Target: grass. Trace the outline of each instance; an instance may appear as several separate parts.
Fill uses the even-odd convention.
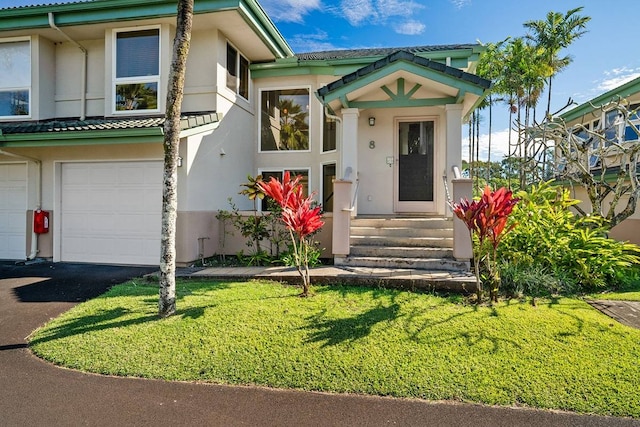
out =
[[[625,301],[633,301],[640,302],[640,277],[637,276],[626,284],[617,290],[608,290],[601,292],[589,294],[587,297],[593,299],[603,299]]]
[[[467,305],[460,297],[443,297],[392,290],[351,287],[315,287],[315,296],[307,299],[298,298],[299,289],[263,281],[240,282],[180,281],[178,285],[178,315],[162,320],[157,318],[157,286],[136,282],[119,285],[100,297],[79,305],[35,332],[30,339],[31,349],[41,357],[67,367],[99,373],[164,379],[236,384],[254,384],[272,387],[410,397],[438,400],[446,399],[502,405],[515,405],[640,418],[640,331],[618,324],[578,299],[565,298],[541,300],[536,308],[525,302],[503,302],[492,308]]]

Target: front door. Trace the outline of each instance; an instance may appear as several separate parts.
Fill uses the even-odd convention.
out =
[[[434,187],[434,170],[435,120],[405,120],[401,119],[396,122],[397,129],[395,185],[395,212],[435,212]]]

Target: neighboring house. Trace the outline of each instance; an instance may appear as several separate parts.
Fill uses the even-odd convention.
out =
[[[252,209],[250,202],[237,194],[248,175],[281,176],[286,169],[303,175],[308,191],[315,191],[328,216],[324,241],[327,254],[348,255],[350,217],[356,214],[398,216],[409,214],[452,217],[447,205],[447,191],[452,191],[453,168],[461,164],[462,122],[484,96],[491,83],[472,74],[482,47],[474,44],[393,49],[361,49],[295,55],[256,0],[197,1],[186,77],[180,150],[177,243],[178,262],[182,264],[220,252],[217,210],[229,208],[229,196],[242,209]],[[126,264],[157,264],[159,259],[163,148],[162,126],[175,20],[175,0],[104,0],[98,1],[0,9],[0,259],[23,259],[37,256],[62,261]],[[50,232],[38,235],[32,233],[32,212],[39,208],[50,212]],[[354,206],[335,206],[339,197],[350,202]]]
[[[640,109],[640,77],[594,98],[561,115],[567,126],[582,125],[585,129],[603,131],[607,141],[615,140],[619,143],[640,143],[639,135],[632,127],[640,128],[640,117],[638,113]],[[636,209],[635,214],[612,229],[610,235],[614,238],[640,244],[640,209]],[[603,159],[595,152],[584,159],[593,174],[602,174],[603,161],[606,166],[606,174],[614,178],[619,168],[620,161],[618,156],[610,155]],[[588,211],[591,209],[588,197],[584,188],[575,185],[571,187],[574,197],[583,202],[581,206]],[[619,101],[623,101],[627,110],[633,114],[629,121],[621,120],[618,110],[612,107],[608,109],[602,107],[608,105],[612,106]],[[596,138],[592,144],[596,148],[600,141]],[[620,204],[619,210],[626,205],[626,199]],[[615,154],[613,145],[611,152]]]

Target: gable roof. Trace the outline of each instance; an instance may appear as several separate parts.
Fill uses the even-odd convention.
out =
[[[357,80],[375,72],[387,66],[400,61],[416,64],[420,66],[455,78],[459,80],[471,83],[483,89],[487,89],[491,87],[491,81],[485,79],[473,74],[468,73],[456,68],[448,66],[438,62],[423,58],[405,50],[402,50],[394,52],[388,56],[379,60],[343,77],[338,80],[318,89],[318,93],[322,98],[352,83]]]
[[[132,117],[110,118],[89,118],[85,120],[69,119],[55,119],[36,122],[32,121],[14,122],[0,122],[0,147],[59,145],[76,145],[105,143],[104,138],[110,138],[109,143],[113,143],[113,139],[126,138],[127,143],[148,142],[158,142],[162,140],[165,117]],[[206,131],[217,127],[222,115],[214,112],[204,113],[193,113],[182,115],[180,123],[182,137]]]

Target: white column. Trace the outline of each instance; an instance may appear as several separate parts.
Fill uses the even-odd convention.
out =
[[[445,173],[447,177],[447,185],[451,192],[453,186],[452,181],[454,179],[452,168],[456,166],[461,169],[462,157],[462,104],[450,104],[446,106],[446,158]],[[451,210],[447,207],[445,210],[447,216],[452,216]]]
[[[456,215],[453,218],[454,237],[453,248],[453,255],[456,260],[470,260],[473,256],[471,237],[467,226]],[[472,179],[453,179],[452,193],[452,197],[455,202],[459,202],[463,199],[472,200]]]

